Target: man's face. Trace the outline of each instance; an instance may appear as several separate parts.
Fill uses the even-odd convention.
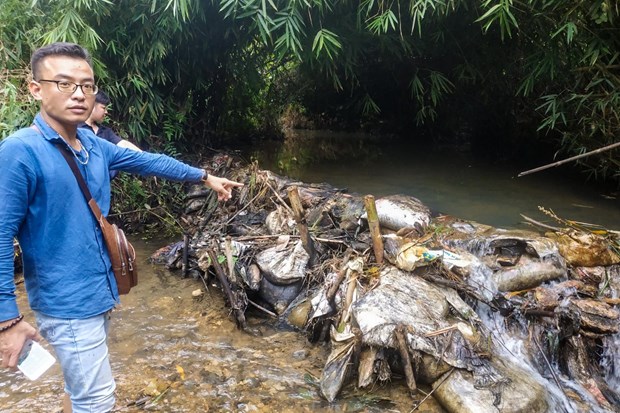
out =
[[[101,103],[99,103],[95,102],[94,107],[90,116],[90,120],[91,120],[98,124],[102,123],[106,116],[108,112],[107,111],[107,106]]]
[[[85,95],[79,86],[73,93],[66,93],[60,92],[56,84],[52,82],[38,82],[34,80],[29,85],[30,91],[35,99],[41,101],[41,112],[53,128],[63,130],[86,120],[92,112],[95,101],[95,95]],[[86,60],[64,56],[49,56],[40,61],[39,80],[46,80],[65,81],[80,84],[94,84],[94,73]]]

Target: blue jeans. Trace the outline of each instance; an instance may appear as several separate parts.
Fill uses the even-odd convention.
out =
[[[93,317],[85,319],[63,319],[51,317],[35,312],[38,327],[42,336],[52,345],[59,360],[63,372],[65,383],[65,392],[70,395],[73,413],[108,413],[114,408],[115,401],[114,392],[116,387],[112,374],[109,358],[107,343],[107,338],[110,316],[109,312]]]

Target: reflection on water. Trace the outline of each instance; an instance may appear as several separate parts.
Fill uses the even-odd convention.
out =
[[[165,412],[405,412],[412,410],[413,400],[407,393],[405,386],[397,381],[390,386],[374,388],[371,393],[356,392],[351,384],[336,402],[329,405],[318,394],[311,377],[319,377],[328,353],[327,347],[308,344],[303,335],[293,332],[275,331],[269,327],[269,322],[257,316],[248,317],[250,325],[261,334],[250,335],[237,330],[224,304],[220,291],[212,287],[200,302],[192,297],[192,290],[205,287],[200,281],[180,278],[160,268],[147,264],[145,260],[161,243],[148,244],[140,240],[133,240],[141,261],[140,283],[129,295],[122,298],[122,306],[114,312],[110,343],[112,367],[117,379],[118,412],[158,411]],[[63,386],[60,370],[57,363],[37,381],[29,382],[19,374],[0,370],[0,413],[59,412]],[[20,307],[29,322],[33,321],[22,286],[18,289]],[[436,412],[442,411],[431,398],[417,411]]]
[[[338,134],[312,131],[298,132],[284,142],[270,142],[259,148],[253,148],[250,152],[259,162],[260,167],[310,183],[326,182],[336,187],[346,188],[353,192],[381,196],[402,193],[418,198],[435,212],[447,214],[497,227],[510,228],[519,226],[522,220],[520,213],[552,225],[556,224],[538,210],[538,205],[551,209],[562,218],[601,225],[609,229],[620,229],[620,202],[586,184],[579,183],[567,176],[568,167],[560,167],[517,178],[519,172],[531,168],[506,164],[491,165],[488,161],[476,161],[469,154],[427,149],[423,145],[385,139],[373,138],[360,139],[359,135]]]

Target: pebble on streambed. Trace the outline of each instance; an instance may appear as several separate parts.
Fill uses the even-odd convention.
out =
[[[179,244],[156,253],[153,260],[196,277],[217,277],[239,326],[243,328],[248,308],[273,319],[276,325],[299,330],[315,343],[330,342],[331,350],[318,385],[326,400],[335,400],[343,386],[356,376],[358,387],[371,387],[375,382],[388,383],[393,377],[403,377],[417,402],[433,396],[448,412],[544,412],[558,409],[614,411],[620,403],[620,394],[610,381],[620,369],[601,346],[609,346],[619,334],[620,252],[619,232],[576,227],[556,217],[563,227],[543,231],[534,224],[530,230],[505,230],[448,216],[434,215],[416,198],[398,195],[376,199],[382,256],[376,257],[377,245],[370,233],[363,196],[322,184],[305,184],[258,168],[257,164],[233,166],[225,154],[209,163],[212,173],[246,183],[233,199],[218,207],[215,197],[198,186],[191,191],[184,221],[191,224],[187,255]],[[418,389],[431,389],[427,396]]]

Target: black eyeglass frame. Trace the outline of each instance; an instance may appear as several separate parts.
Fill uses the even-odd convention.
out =
[[[95,84],[79,84],[72,82],[66,81],[39,79],[41,80],[34,80],[37,82],[47,82],[56,83],[57,88],[59,92],[69,94],[74,94],[78,87],[79,87],[84,95],[92,96],[97,94],[98,90],[98,86]],[[73,89],[70,91],[63,91],[60,87],[60,83],[65,83],[73,86]],[[88,93],[84,90],[83,86],[92,86],[93,89],[92,93]]]

